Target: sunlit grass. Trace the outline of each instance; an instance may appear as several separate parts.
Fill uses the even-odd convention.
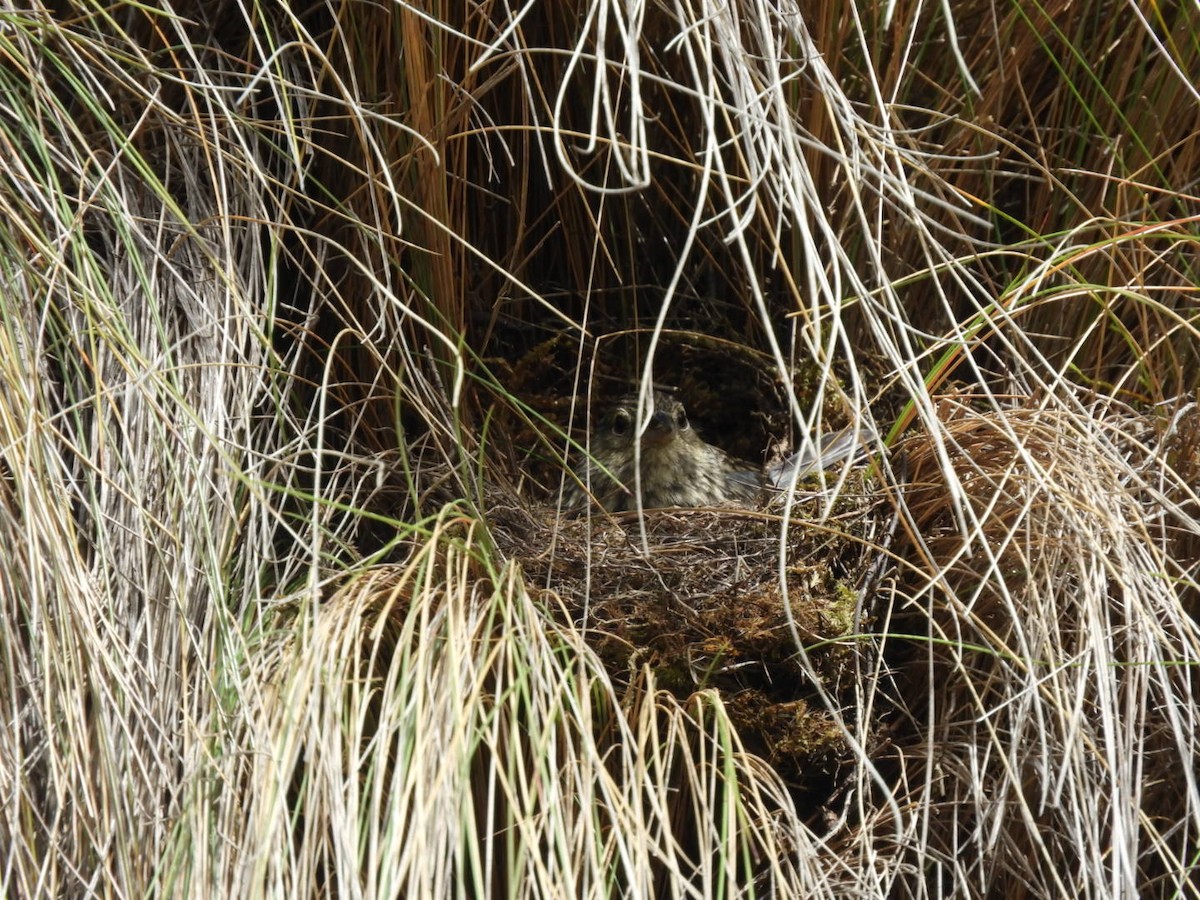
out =
[[[246,21],[197,3],[174,12],[85,4],[0,10],[0,799],[0,894],[17,897],[758,896],[1194,896],[1200,817],[1196,746],[1200,531],[1196,270],[1197,20],[1194,11],[1082,5],[953,7],[954,22],[915,5],[824,10],[746,0],[716,9],[588,3],[538,7],[257,6]],[[732,422],[742,455],[802,447],[814,436],[858,421],[874,450],[867,481],[838,468],[813,479],[812,532],[847,536],[887,562],[854,600],[849,633],[822,639],[790,620],[794,659],[748,660],[714,630],[712,656],[673,662],[696,681],[683,689],[649,647],[629,647],[624,670],[599,651],[595,605],[622,590],[621,572],[591,578],[605,552],[629,547],[654,578],[669,574],[645,522],[555,521],[564,465],[587,450],[583,427],[613,385],[652,378],[692,391],[699,422]],[[845,750],[812,785],[789,781],[741,726],[732,670],[812,686],[805,702]],[[670,564],[721,587],[778,582],[781,602],[809,560],[787,552],[798,509],[761,513],[778,530],[780,552],[750,579],[742,531],[675,541]],[[853,482],[879,492],[878,527],[844,535],[838,499]],[[809,656],[833,644],[853,649],[839,691]],[[662,583],[661,602],[684,616],[704,607]]]

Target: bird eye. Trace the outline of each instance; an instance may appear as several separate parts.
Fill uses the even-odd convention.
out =
[[[686,431],[689,427],[689,422],[685,411],[681,408],[676,412],[675,419],[676,426],[679,431]]]
[[[612,433],[617,436],[623,436],[629,431],[631,424],[631,418],[629,413],[624,409],[618,409],[612,415],[610,426]]]

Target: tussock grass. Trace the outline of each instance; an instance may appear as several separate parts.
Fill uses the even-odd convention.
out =
[[[746,0],[705,10],[681,4],[212,6],[2,5],[0,19],[0,894],[25,897],[748,896],[1194,896],[1200,833],[1195,685],[1200,652],[1196,274],[1197,20],[1194,10],[1076,4],[837,7]],[[860,422],[869,462],[819,473],[767,508],[561,519],[557,493],[582,452],[597,398],[650,381],[678,386],[705,437],[753,463],[808,449],[815,435]]]
[[[790,893],[803,888],[795,851],[803,836],[785,825],[795,814],[786,790],[774,773],[743,751],[719,699],[701,693],[683,706],[644,682],[632,708],[614,694],[607,673],[575,630],[555,624],[552,594],[530,595],[513,567],[490,573],[473,540],[478,525],[444,519],[405,565],[375,568],[311,611],[311,625],[267,657],[271,665],[254,673],[260,703],[239,712],[255,750],[240,791],[226,794],[222,810],[238,836],[235,857],[256,862],[241,871],[237,889],[254,894],[266,888],[303,896],[361,890],[371,896],[464,890],[473,895],[688,891],[732,890],[747,880]]]
[[[943,406],[949,451],[968,503],[957,507],[951,502],[932,447],[919,441],[913,449],[909,508],[936,578],[909,599],[921,611],[912,617],[930,625],[928,644],[905,665],[928,667],[940,690],[915,690],[908,701],[914,720],[926,723],[912,735],[930,748],[976,747],[970,755],[938,751],[924,758],[908,781],[928,780],[920,794],[929,815],[953,816],[958,827],[929,851],[938,868],[1014,889],[1030,880],[1063,893],[1107,874],[1126,891],[1184,894],[1190,881],[1189,841],[1180,842],[1180,825],[1194,818],[1196,734],[1188,725],[1200,634],[1179,593],[1190,581],[1196,557],[1179,553],[1181,537],[1192,544],[1191,487],[1180,481],[1149,483],[1137,474],[1161,470],[1154,460],[1195,440],[1194,411],[1173,425],[1118,408],[1093,410],[1089,416],[1025,406],[999,414],[974,412],[965,398],[946,398]],[[966,871],[965,860],[989,861],[987,873]],[[966,513],[967,540],[958,532],[957,513]]]

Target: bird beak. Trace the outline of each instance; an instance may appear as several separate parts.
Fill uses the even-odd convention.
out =
[[[656,446],[664,444],[673,437],[675,429],[673,417],[667,413],[657,409],[652,415],[645,431],[642,436],[642,442],[644,446]]]

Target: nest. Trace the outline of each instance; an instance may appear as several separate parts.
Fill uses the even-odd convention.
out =
[[[819,522],[823,498],[815,493],[795,503],[785,536],[780,515],[740,509],[677,509],[645,511],[644,540],[637,513],[558,519],[553,510],[493,505],[487,517],[499,551],[520,563],[529,582],[544,585],[561,599],[547,608],[567,611],[619,686],[634,691],[651,671],[655,685],[685,699],[698,690],[717,690],[746,747],[769,761],[793,787],[825,796],[850,756],[842,728],[836,723],[830,700],[846,723],[858,720],[851,709],[871,619],[870,593],[879,573],[877,547],[882,513],[879,497],[861,478],[841,492],[830,515]],[[782,578],[780,568],[780,539],[785,547]]]

